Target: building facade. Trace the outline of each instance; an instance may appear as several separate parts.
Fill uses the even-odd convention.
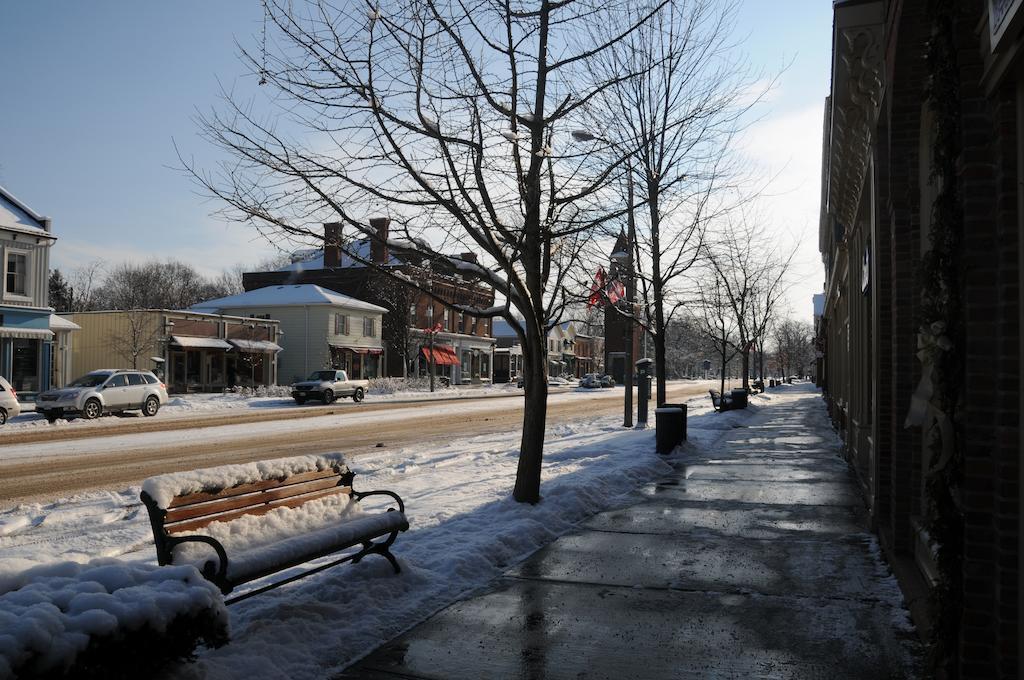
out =
[[[52,232],[51,220],[37,213],[0,186],[0,259],[3,269],[0,285],[0,374],[9,380],[16,391],[23,396],[50,388],[54,334],[50,329],[50,310],[48,298],[49,252],[56,239]]]
[[[239,386],[252,387],[275,385],[278,376],[277,355],[281,350],[278,320],[172,310],[85,311],[61,316],[80,327],[73,345],[71,366],[77,376],[94,370],[116,368],[134,368],[154,370],[164,381],[172,393],[215,392]]]
[[[279,325],[279,342],[281,349],[278,359],[277,383],[286,385],[306,378],[312,371],[331,368],[346,370],[349,377],[359,379],[381,377],[384,350],[381,341],[381,319],[387,309],[309,284],[266,287],[193,305],[192,310],[243,317],[275,320]]]
[[[380,238],[350,241],[344,247],[340,224],[325,224],[324,248],[297,254],[294,262],[280,271],[244,273],[243,284],[246,290],[285,284],[312,284],[382,307],[386,310],[382,319],[383,375],[395,377],[424,374],[429,361],[431,331],[440,327],[432,342],[442,346],[435,355],[440,373],[454,383],[481,382],[491,380],[494,339],[490,336],[491,320],[461,313],[454,307],[441,303],[419,289],[432,290],[439,299],[481,309],[492,307],[494,299],[494,290],[469,276],[440,272],[408,257],[400,258],[390,253],[386,245],[390,221],[382,217],[370,221]],[[399,274],[415,284],[409,286],[384,270]],[[468,260],[476,259],[470,252],[459,256]]]
[[[1020,671],[1021,626],[1021,467],[1024,364],[1022,360],[1024,192],[1024,46],[1020,2],[967,0],[835,1],[831,88],[826,105],[819,243],[827,274],[824,297],[816,305],[817,378],[886,555],[899,580],[920,631],[930,644],[930,671],[939,677],[1017,678]]]

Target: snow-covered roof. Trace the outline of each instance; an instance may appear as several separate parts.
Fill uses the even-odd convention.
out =
[[[294,261],[279,271],[299,271],[324,269],[324,250],[320,248],[297,251],[292,255]],[[371,257],[370,239],[363,239],[345,245],[346,250],[362,260],[369,261]],[[363,263],[355,259],[345,252],[339,252],[339,268],[356,267],[365,267]],[[398,265],[402,262],[389,252],[387,265]]]
[[[81,330],[81,326],[67,319],[52,313],[49,319],[49,327],[51,331],[58,331],[67,330],[74,331]]]
[[[49,232],[49,219],[37,213],[6,190],[0,185],[0,228],[8,229],[50,238],[54,238]]]
[[[492,318],[491,336],[496,338],[503,337],[516,337],[516,332],[505,318],[498,317]]]
[[[379,306],[311,284],[268,286],[239,294],[198,303],[188,309],[195,311],[212,312],[226,309],[318,305],[331,305],[374,312],[385,313],[389,310]]]

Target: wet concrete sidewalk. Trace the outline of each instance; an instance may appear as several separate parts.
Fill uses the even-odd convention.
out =
[[[866,527],[862,507],[827,420],[819,393],[810,386],[793,386],[772,392],[746,424],[725,433],[711,452],[686,452],[672,460],[675,473],[639,491],[637,504],[598,515],[505,574],[490,592],[452,605],[346,670],[344,678],[504,679],[509,678],[915,678],[915,638],[895,582],[879,559],[877,547]]]

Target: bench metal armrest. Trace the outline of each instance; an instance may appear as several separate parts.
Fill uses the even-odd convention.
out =
[[[203,543],[212,547],[218,556],[219,564],[215,573],[212,568],[212,559],[206,562],[202,571],[206,578],[216,583],[226,583],[226,572],[228,564],[228,558],[222,544],[211,536],[197,535],[188,535],[184,536],[167,536],[165,540],[170,553],[176,545],[191,542]]]
[[[404,513],[405,508],[402,500],[396,493],[386,490],[377,490],[365,492],[360,492],[353,490],[352,495],[357,502],[362,500],[365,497],[375,495],[387,495],[394,499],[398,505],[398,511]]]

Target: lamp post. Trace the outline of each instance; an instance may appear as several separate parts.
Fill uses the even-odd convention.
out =
[[[613,253],[611,257],[625,271],[626,323],[624,380],[625,394],[623,427],[633,427],[632,408],[633,372],[634,368],[633,355],[633,339],[635,304],[635,285],[633,251],[635,242],[634,191],[631,154],[624,154],[627,158],[627,239],[626,250]],[[577,130],[570,133],[574,139],[581,142],[603,141],[621,154],[622,150],[617,143],[584,130]]]

